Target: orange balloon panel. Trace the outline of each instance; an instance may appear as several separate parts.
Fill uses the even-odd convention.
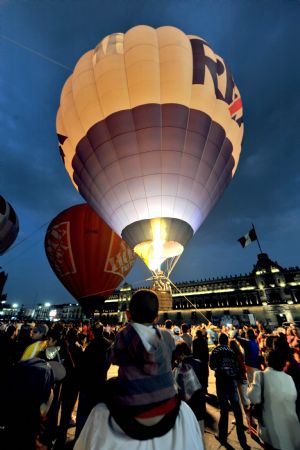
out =
[[[112,293],[123,280],[131,269],[135,260],[135,255],[125,242],[86,204],[80,204],[63,211],[49,224],[45,239],[45,251],[52,269],[65,287],[82,305],[96,299],[100,303]]]

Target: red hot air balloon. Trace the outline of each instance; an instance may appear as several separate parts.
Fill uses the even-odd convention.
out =
[[[19,225],[18,218],[13,208],[9,202],[7,202],[0,194],[0,254],[2,254],[12,245],[16,238],[18,234],[19,230]]]
[[[233,177],[238,164],[243,134],[243,118],[241,97],[228,67],[222,58],[200,37],[187,35],[177,28],[168,26],[154,29],[148,26],[137,26],[124,33],[115,33],[104,38],[95,48],[82,56],[63,88],[57,118],[57,129],[61,154],[66,168],[75,186],[90,205],[144,260],[151,270],[158,271],[165,258],[179,256],[189,240],[199,228]]]
[[[84,308],[90,311],[101,308],[104,301],[117,287],[121,283],[133,266],[135,259],[135,255],[124,241],[86,204],[80,204],[69,208],[63,211],[54,218],[48,227],[45,239],[45,251],[51,267],[59,279],[66,288]]]

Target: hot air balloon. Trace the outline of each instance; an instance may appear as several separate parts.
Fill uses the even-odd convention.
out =
[[[9,202],[7,202],[0,194],[0,254],[2,254],[12,245],[16,238],[18,234],[19,230],[19,225],[18,218],[13,208]]]
[[[80,204],[66,209],[56,216],[49,225],[45,237],[45,251],[50,264],[54,272],[65,287],[72,294],[85,310],[92,311],[96,309],[100,310],[105,299],[109,297],[126,276],[134,264],[135,255],[125,242],[86,204]]]
[[[147,26],[137,26],[124,33],[115,33],[104,38],[96,47],[82,56],[62,89],[60,105],[57,115],[57,129],[61,155],[72,182],[91,207],[142,257],[151,270],[158,271],[165,258],[177,258],[182,252],[186,244],[198,229],[233,177],[238,164],[243,133],[242,103],[240,94],[227,65],[202,38],[185,34],[175,27],[165,26],[157,29]]]

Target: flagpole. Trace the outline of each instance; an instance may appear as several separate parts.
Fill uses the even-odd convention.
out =
[[[259,241],[258,236],[255,229],[254,224],[253,223],[252,226],[255,232],[257,243],[261,254],[262,253],[263,253],[261,246]]]

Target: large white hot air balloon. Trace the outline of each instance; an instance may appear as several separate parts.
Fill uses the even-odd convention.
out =
[[[92,208],[142,257],[151,270],[157,271],[166,258],[176,258],[181,254],[186,244],[198,229],[234,175],[239,159],[243,133],[242,104],[240,95],[228,67],[203,39],[185,34],[177,28],[167,26],[156,29],[146,26],[137,26],[124,33],[118,33],[107,36],[96,47],[82,56],[63,88],[57,118],[57,130],[62,158],[73,183]]]

